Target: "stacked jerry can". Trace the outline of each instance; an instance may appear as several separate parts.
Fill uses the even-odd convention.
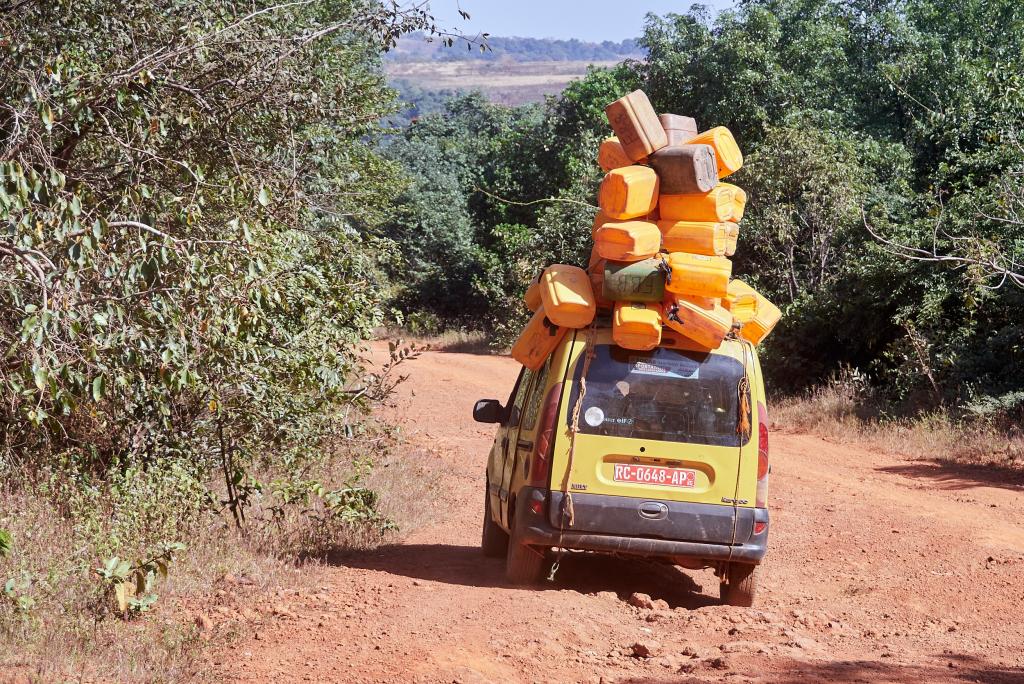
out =
[[[637,90],[609,105],[605,110],[615,135],[602,142],[597,160],[606,174],[598,192],[599,211],[592,226],[593,248],[587,269],[559,264],[546,268],[529,287],[525,299],[534,316],[512,348],[512,356],[529,368],[538,369],[569,328],[588,327],[599,309],[610,310],[614,343],[627,349],[646,350],[659,346],[664,325],[705,349],[716,349],[732,333],[756,345],[766,337],[782,315],[779,309],[743,281],[733,279],[730,257],[736,252],[739,226],[747,200],[744,190],[720,180],[741,168],[743,157],[729,129],[720,126],[700,133],[693,118],[670,114],[657,115],[644,92]]]

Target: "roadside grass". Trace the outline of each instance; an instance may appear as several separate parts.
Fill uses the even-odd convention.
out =
[[[905,416],[887,414],[863,389],[845,379],[836,379],[803,395],[777,398],[771,403],[771,421],[781,429],[812,433],[830,441],[842,443],[854,443],[913,459],[1005,468],[1016,471],[1024,471],[1024,432],[1010,424],[968,416],[958,416],[948,410],[937,410]]]
[[[0,528],[11,535],[9,553],[0,556],[0,681],[35,682],[66,681],[172,682],[205,680],[210,650],[246,632],[239,610],[257,620],[274,619],[272,596],[321,584],[327,554],[336,550],[366,550],[420,526],[433,515],[428,503],[441,478],[433,461],[404,446],[386,425],[378,428],[350,442],[316,474],[321,481],[340,490],[354,482],[353,473],[361,473],[357,486],[373,491],[378,520],[351,524],[329,513],[321,499],[311,499],[307,505],[281,507],[271,496],[259,496],[246,511],[246,530],[237,529],[227,511],[183,514],[194,502],[183,502],[151,483],[139,484],[147,500],[101,485],[63,482],[35,475],[9,479],[0,486]],[[131,534],[136,556],[145,557],[153,543],[170,535],[187,546],[169,564],[166,578],[156,578],[151,592],[159,597],[145,612],[122,617],[110,586],[97,573],[118,537]],[[259,476],[269,482],[275,475],[271,467]],[[160,474],[140,472],[134,477],[157,479]],[[138,520],[154,521],[140,529]],[[81,496],[79,488],[96,490]]]

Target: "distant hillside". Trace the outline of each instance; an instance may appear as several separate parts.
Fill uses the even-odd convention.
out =
[[[570,81],[584,77],[589,66],[611,66],[618,61],[477,61],[444,62],[427,60],[415,61],[393,61],[385,66],[391,83],[399,92],[401,99],[410,106],[405,116],[414,117],[437,110],[448,96],[455,93],[479,90],[492,102],[508,105],[516,105],[542,101],[546,95],[555,95],[561,92]]]
[[[450,61],[498,61],[527,62],[548,61],[602,62],[617,61],[632,57],[641,57],[643,53],[634,40],[629,39],[619,42],[606,41],[599,43],[587,42],[574,39],[569,40],[490,36],[487,40],[488,49],[482,52],[477,47],[458,42],[452,47],[446,47],[437,40],[430,42],[424,33],[415,33],[400,39],[397,46],[387,54],[386,60],[397,62]]]

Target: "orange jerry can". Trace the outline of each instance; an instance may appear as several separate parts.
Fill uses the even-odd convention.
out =
[[[668,254],[667,263],[670,271],[665,288],[672,293],[696,297],[722,298],[726,297],[733,264],[728,258],[679,252]]]
[[[656,223],[642,221],[606,222],[597,232],[594,239],[596,252],[602,258],[614,261],[632,262],[648,258],[658,253],[661,247],[661,234]]]
[[[684,221],[695,221],[718,222],[731,220],[735,209],[735,194],[732,188],[727,184],[718,184],[709,192],[705,193],[683,194],[676,195],[664,194],[660,195],[658,206],[661,220]]]
[[[714,150],[708,145],[694,145],[687,144],[666,147],[652,154],[649,159],[650,166],[657,172],[660,183],[659,192],[670,195],[698,193],[705,193],[714,188],[718,182],[717,169]]]
[[[737,223],[742,219],[747,201],[747,195],[745,191],[739,187],[735,185],[723,182],[722,184],[733,190],[734,194],[733,216],[730,220]]]
[[[619,346],[627,349],[638,350],[648,350],[656,348],[661,342],[662,323],[661,318],[661,306],[656,303],[630,302],[616,302],[614,310],[612,332],[613,341]]]
[[[588,273],[591,283],[597,309],[604,309],[609,308],[613,303],[604,296],[604,280],[607,261],[603,259],[598,258],[593,260],[588,268]]]
[[[646,157],[639,159],[634,162],[626,153],[619,140],[616,136],[612,136],[603,140],[599,147],[598,158],[599,165],[603,171],[607,172],[616,169],[632,165],[635,163],[644,164],[648,161]]]
[[[668,146],[680,145],[688,143],[691,139],[697,136],[698,131],[695,119],[686,116],[671,114],[660,114],[658,118],[668,138]]]
[[[659,180],[656,172],[647,166],[628,166],[608,172],[600,186],[598,194],[598,202],[602,211],[613,219],[624,220],[646,216],[657,206],[659,194]]]
[[[571,328],[583,328],[592,322],[596,312],[596,304],[590,278],[584,270],[576,266],[561,264],[554,264],[545,269],[539,282],[542,304],[549,320],[557,326]]]
[[[606,115],[615,134],[629,158],[635,162],[666,146],[668,142],[668,137],[646,94],[640,90],[636,90],[608,105],[605,109]]]
[[[690,140],[687,144],[704,144],[711,145],[715,150],[719,178],[727,176],[741,168],[743,164],[743,156],[731,132],[726,127],[720,126],[701,133]]]
[[[725,256],[732,257],[735,253],[737,248],[739,232],[739,225],[729,220],[725,225],[727,226],[728,234]]]
[[[536,312],[540,307],[542,303],[540,292],[540,283],[534,280],[528,287],[524,295],[524,301],[528,309],[532,312]]]
[[[511,355],[515,360],[531,370],[535,371],[539,370],[547,358],[559,343],[568,331],[568,328],[556,326],[546,316],[543,307],[537,310],[512,347]]]
[[[732,280],[729,284],[726,297],[722,299],[723,306],[730,311],[736,323],[744,324],[752,320],[756,313],[757,307],[757,294],[755,290],[741,280]]]
[[[657,225],[662,235],[662,249],[668,252],[684,252],[714,256],[721,256],[727,254],[730,222],[698,222],[676,221],[659,221]]]
[[[682,334],[707,349],[717,349],[733,326],[733,315],[715,299],[694,298],[683,296],[670,296],[664,304],[664,322],[669,328]]]
[[[752,319],[742,325],[739,336],[755,345],[759,344],[773,329],[781,317],[781,310],[759,293],[752,290],[757,300],[755,313]]]
[[[591,234],[593,239],[599,228],[605,223],[615,221],[615,220],[602,211],[600,209],[595,216],[592,226]]]

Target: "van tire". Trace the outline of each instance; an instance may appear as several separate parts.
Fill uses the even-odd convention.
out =
[[[726,605],[742,607],[751,607],[756,597],[757,579],[757,565],[739,563],[731,563],[727,566],[725,581],[721,582],[720,587],[721,602]]]
[[[506,578],[513,584],[527,585],[539,583],[543,577],[547,560],[543,551],[534,547],[524,544],[519,541],[520,536],[513,522],[511,537],[508,544],[506,559]]]
[[[507,554],[507,550],[509,543],[509,536],[493,519],[491,510],[489,488],[485,486],[485,498],[481,542],[481,548],[484,556],[491,558],[499,558]]]

